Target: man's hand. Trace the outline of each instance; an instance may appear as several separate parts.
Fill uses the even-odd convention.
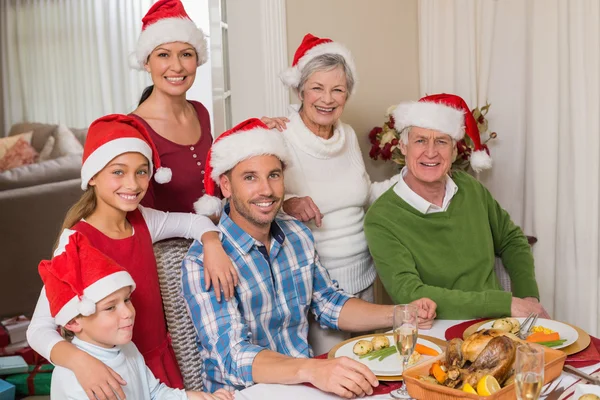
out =
[[[532,312],[537,313],[539,317],[544,318],[551,318],[547,312],[539,302],[536,298],[530,297],[525,298],[521,299],[513,296],[511,306],[511,317],[526,317]]]
[[[373,394],[373,387],[379,386],[378,380],[370,369],[363,364],[346,357],[340,357],[328,360],[307,360],[307,366],[302,373],[307,375],[305,381],[309,382],[322,391],[333,393],[344,398],[350,398],[361,397]]]
[[[433,322],[436,317],[436,312],[437,304],[432,300],[428,298],[422,298],[409,303],[418,307],[418,311],[419,317],[418,328],[427,330],[432,328]]]
[[[293,197],[285,201],[283,205],[283,209],[287,214],[292,216],[302,222],[307,222],[314,219],[317,227],[321,227],[321,220],[323,216],[311,197],[307,196],[305,197]]]

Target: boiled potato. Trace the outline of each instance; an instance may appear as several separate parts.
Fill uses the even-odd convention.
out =
[[[600,397],[594,394],[584,394],[583,396],[579,397],[579,399],[577,400],[600,400]]]
[[[373,345],[374,350],[378,350],[384,348],[386,348],[390,346],[390,342],[388,338],[385,336],[375,336],[371,341]]]
[[[359,356],[364,355],[373,351],[373,344],[371,341],[365,340],[360,340],[354,345],[353,350],[354,354],[358,355]]]
[[[521,327],[519,320],[518,320],[515,318],[507,318],[508,321],[513,325],[513,329],[510,332],[514,334],[518,333]]]
[[[492,329],[495,329],[500,330],[506,332],[512,332],[513,328],[513,324],[508,319],[504,318],[503,319],[499,319],[493,322]]]

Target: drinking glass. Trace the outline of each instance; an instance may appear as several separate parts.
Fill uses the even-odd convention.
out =
[[[403,373],[407,368],[408,360],[414,351],[418,336],[418,308],[413,305],[395,305],[393,315],[393,326],[394,340],[398,354],[402,360],[402,369]],[[391,397],[399,399],[412,399],[406,389],[406,384],[404,383],[401,388],[390,392]]]
[[[517,348],[515,366],[515,387],[518,400],[537,400],[540,394],[543,385],[544,377],[544,350],[541,346],[533,345],[521,345]]]

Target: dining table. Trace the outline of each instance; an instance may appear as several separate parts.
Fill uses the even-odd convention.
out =
[[[313,400],[334,400],[341,399],[341,397],[321,391],[313,387],[302,384],[291,385],[273,384],[265,384],[259,383],[239,391],[235,391],[235,400],[304,400],[308,399]],[[565,400],[570,397],[571,400],[576,400],[570,396],[573,392],[575,385],[581,382],[580,378],[574,376],[564,371],[563,370],[560,376],[545,386],[541,391],[546,395],[540,397],[540,399],[553,400]],[[435,320],[431,329],[427,330],[420,330],[419,333],[425,335],[445,340],[445,333],[447,329],[458,324],[465,322],[465,320]],[[596,374],[600,373],[600,362],[598,363],[579,369],[587,374]],[[371,396],[363,397],[370,399],[391,399],[390,394],[380,394]],[[555,396],[564,389],[560,397]]]

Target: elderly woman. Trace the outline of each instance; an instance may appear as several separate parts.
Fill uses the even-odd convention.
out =
[[[374,264],[369,252],[363,230],[365,208],[397,181],[398,177],[379,183],[372,183],[366,171],[355,132],[350,126],[340,121],[346,102],[355,89],[357,76],[355,65],[350,52],[342,45],[331,40],[307,34],[295,54],[292,67],[281,73],[282,81],[297,92],[301,103],[299,109],[291,113],[284,135],[292,157],[292,162],[285,174],[286,199],[283,207],[285,212],[306,223],[313,233],[319,257],[332,278],[346,291],[368,301],[373,301],[373,285],[376,275]],[[321,354],[348,337],[345,333],[321,329],[315,321],[310,327],[309,340],[315,354]]]

